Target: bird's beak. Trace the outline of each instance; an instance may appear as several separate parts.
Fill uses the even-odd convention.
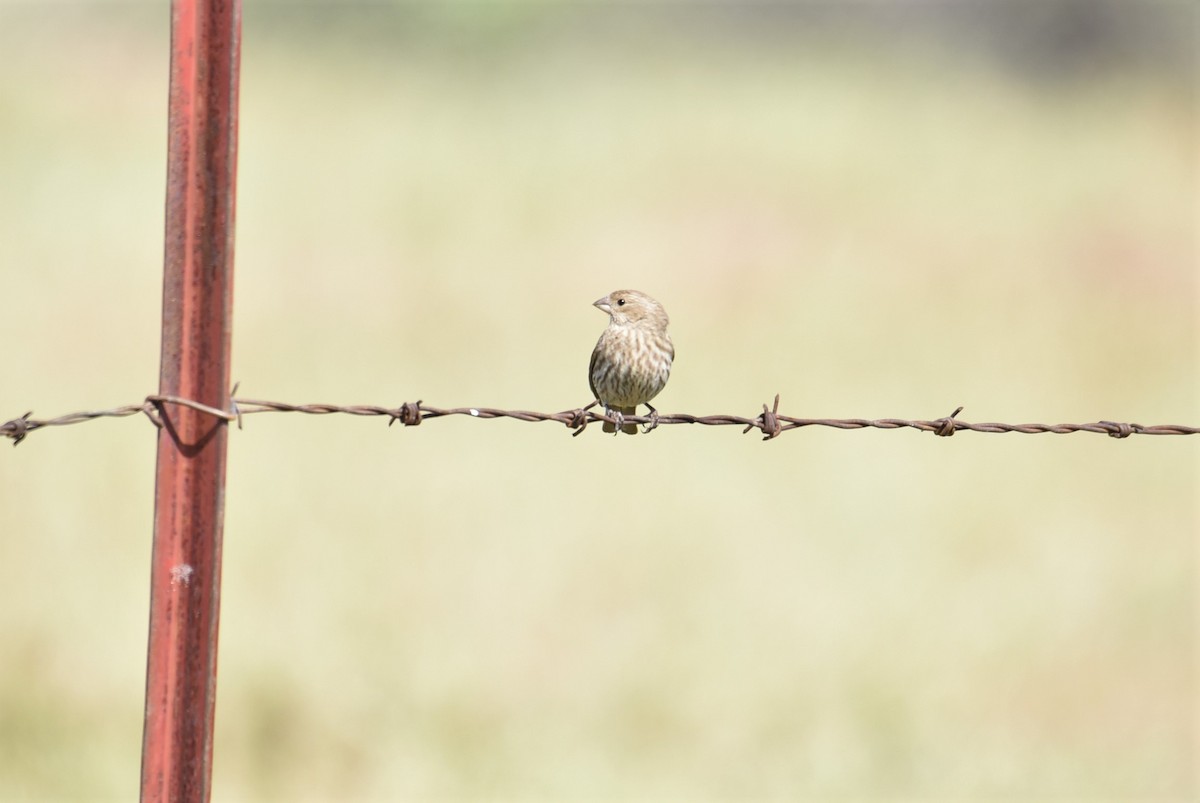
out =
[[[595,301],[593,305],[607,314],[611,314],[611,307],[608,295]]]

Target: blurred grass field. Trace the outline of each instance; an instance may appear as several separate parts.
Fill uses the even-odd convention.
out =
[[[1198,439],[861,431],[801,430],[767,444],[729,428],[662,427],[647,438],[573,437],[560,425],[450,419],[388,430],[381,419],[250,416],[230,444],[213,800],[1189,799],[1196,795]],[[964,421],[1198,423],[1197,75],[1120,64],[1051,78],[1006,69],[965,44],[782,25],[751,35],[690,23],[684,9],[639,21],[633,5],[590,24],[598,6],[567,6],[572,25],[546,25],[533,6],[469,6],[409,31],[403,14],[429,6],[346,6],[347,25],[297,25],[304,13],[248,9],[244,33],[233,372],[244,396],[286,401],[571,409],[588,401],[584,366],[605,319],[588,304],[616,287],[639,287],[666,305],[679,357],[659,410],[753,415],[778,392],[792,416],[938,418],[965,404]],[[0,274],[5,290],[0,420],[137,402],[157,387],[168,49],[166,5],[0,5]],[[0,461],[0,801],[129,800],[138,792],[155,430],[134,417],[36,433]]]

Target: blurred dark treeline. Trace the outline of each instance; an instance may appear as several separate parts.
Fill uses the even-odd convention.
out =
[[[1137,70],[1172,74],[1190,85],[1196,75],[1200,33],[1200,3],[1195,0],[906,0],[814,2],[715,2],[692,4],[668,2],[362,2],[358,0],[327,0],[323,2],[245,2],[246,25],[267,34],[329,37],[369,44],[383,40],[395,46],[419,46],[428,39],[486,50],[518,46],[549,38],[580,39],[635,35],[673,39],[695,34],[714,34],[764,45],[863,44],[970,51],[1030,78],[1081,77],[1093,71]]]

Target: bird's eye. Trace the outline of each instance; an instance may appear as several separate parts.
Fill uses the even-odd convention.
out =
[[[618,306],[624,306],[627,300],[622,298],[617,301]]]

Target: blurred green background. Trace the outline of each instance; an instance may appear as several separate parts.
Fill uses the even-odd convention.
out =
[[[754,415],[777,391],[791,416],[938,418],[965,404],[964,421],[1198,423],[1198,6],[1181,2],[837,4],[247,3],[244,29],[233,373],[244,396],[286,401],[571,409],[588,401],[585,363],[605,320],[589,303],[618,286],[644,289],[668,308],[679,358],[659,410]],[[560,425],[449,418],[405,430],[376,419],[255,416],[231,436],[213,800],[1193,799],[1196,789],[1198,439],[803,431],[766,443],[730,428],[663,427],[647,437],[572,436]],[[167,3],[0,3],[0,278],[4,287],[0,420],[135,403],[157,388],[168,59]],[[139,780],[155,432],[141,417],[45,431],[0,454],[0,800],[133,800]]]

